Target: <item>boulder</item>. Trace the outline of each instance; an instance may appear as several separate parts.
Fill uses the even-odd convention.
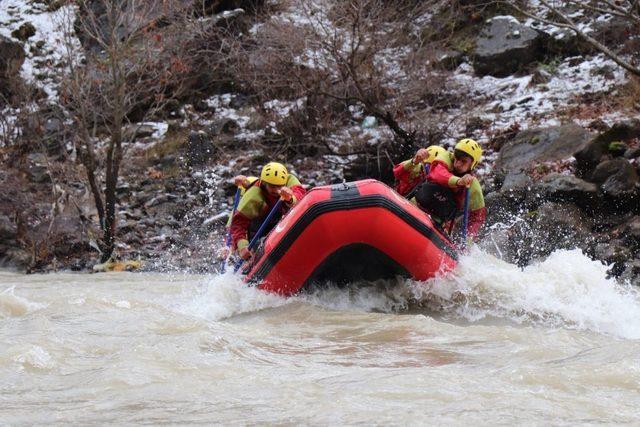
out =
[[[28,22],[22,24],[17,30],[12,31],[11,35],[15,38],[24,42],[28,40],[28,39],[36,34],[36,30],[32,23]]]
[[[478,75],[490,75],[498,77],[503,77],[514,73],[540,58],[542,54],[541,48],[543,39],[542,33],[522,24],[515,18],[511,16],[500,16],[490,19],[478,38],[473,56],[473,67]]]
[[[611,128],[597,136],[590,141],[583,147],[579,148],[575,153],[577,164],[578,173],[580,177],[588,176],[591,172],[600,162],[602,156],[608,152],[609,144],[616,141],[622,141],[640,137],[640,119],[631,119],[629,120],[614,124]]]
[[[628,148],[626,143],[619,141],[613,141],[615,142],[611,142],[608,146],[608,152],[611,156],[616,157],[623,157]]]
[[[618,279],[624,281],[636,286],[640,286],[640,259],[635,259],[626,264],[625,268],[621,275]]]
[[[609,242],[598,243],[595,247],[594,252],[595,257],[600,260],[611,265],[610,273],[615,276],[619,276],[624,272],[626,265],[633,255],[632,251],[625,245],[623,241],[617,239]]]
[[[572,156],[575,151],[583,147],[591,137],[590,133],[578,125],[571,124],[561,126],[546,128],[531,129],[519,132],[514,139],[508,142],[501,147],[495,166],[495,170],[504,171],[505,177],[502,188],[512,190],[530,187],[534,183],[525,171],[535,163],[561,160]]]
[[[583,208],[593,208],[597,201],[598,188],[596,184],[585,181],[572,175],[564,175],[556,173],[552,173],[544,177],[541,181],[536,184],[535,190],[546,199],[559,202],[570,201]]]
[[[635,186],[638,181],[638,175],[635,169],[628,160],[621,158],[616,158],[601,162],[594,171],[591,176],[591,181],[600,184],[602,190],[606,195],[614,197],[623,197],[631,195],[635,190]]]
[[[639,147],[631,148],[629,148],[625,151],[624,156],[627,159],[634,159],[640,157],[640,145]]]
[[[544,38],[544,48],[547,52],[549,56],[561,56],[565,57],[576,56],[581,56],[593,50],[591,46],[584,42],[570,29],[559,29],[553,26],[553,31],[552,33],[545,31],[548,37]]]
[[[593,226],[591,219],[577,207],[568,203],[562,203],[546,202],[537,209],[504,215],[501,221],[489,229],[489,237],[482,242],[485,249],[497,253],[505,261],[524,266],[537,259],[546,257],[556,249],[588,248],[591,242],[591,230]],[[490,212],[490,218],[495,218],[494,214]]]
[[[640,244],[640,216],[635,216],[625,225],[623,233],[624,234],[624,238],[630,241],[634,241],[636,244]]]
[[[546,254],[556,249],[562,248],[567,249],[579,247],[584,247],[591,237],[591,229],[593,225],[590,219],[579,209],[575,206],[570,204],[562,204],[551,202],[547,202],[538,208],[533,226],[533,231],[536,235],[536,239],[539,243],[541,249]]]
[[[7,215],[0,214],[0,244],[4,243],[11,240],[14,240],[16,236],[17,230],[15,222],[11,220]]]
[[[12,96],[11,88],[14,86],[13,81],[19,77],[19,71],[25,59],[25,53],[21,44],[0,35],[0,99],[3,95],[7,97]]]

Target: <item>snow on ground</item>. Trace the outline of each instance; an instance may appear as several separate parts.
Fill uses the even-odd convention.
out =
[[[308,98],[304,97],[294,101],[286,101],[275,99],[264,103],[263,106],[267,111],[271,111],[279,117],[286,117],[293,111],[301,109],[304,105],[307,99]]]
[[[63,59],[66,55],[65,38],[65,29],[70,27],[74,20],[76,10],[74,6],[68,5],[62,7],[55,11],[48,11],[48,6],[43,2],[28,2],[24,0],[2,0],[0,7],[0,34],[9,38],[13,38],[11,32],[19,28],[26,23],[31,23],[37,32],[24,43],[26,58],[21,70],[21,75],[27,82],[31,83],[44,90],[48,97],[50,102],[56,102],[58,95],[58,84],[55,74],[64,62]],[[74,36],[71,40],[75,50],[80,46],[79,42]]]
[[[619,85],[626,81],[626,74],[623,69],[603,55],[597,55],[590,59],[580,58],[567,58],[550,72],[550,79],[547,83],[533,84],[532,75],[517,77],[496,78],[491,76],[477,77],[469,64],[461,64],[453,79],[462,86],[468,89],[470,94],[478,101],[473,108],[464,112],[466,116],[475,116],[492,121],[492,129],[507,128],[516,122],[523,129],[533,126],[552,126],[560,123],[556,113],[576,102],[579,96],[590,94],[605,94],[612,91]],[[598,118],[611,122],[619,117],[616,113]]]

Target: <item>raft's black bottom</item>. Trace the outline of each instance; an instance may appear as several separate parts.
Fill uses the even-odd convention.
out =
[[[358,281],[371,281],[381,279],[391,279],[397,276],[411,277],[409,273],[399,264],[383,252],[371,246],[359,242],[342,247],[331,254],[316,268],[304,285],[302,289],[308,291],[315,287],[328,284],[342,286]]]

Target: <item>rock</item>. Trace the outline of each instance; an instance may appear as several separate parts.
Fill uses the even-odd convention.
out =
[[[532,129],[519,132],[514,139],[508,142],[501,147],[494,169],[505,172],[505,178],[502,188],[512,190],[528,187],[532,185],[532,181],[525,171],[535,163],[561,160],[571,156],[577,150],[584,146],[592,135],[577,124],[569,124],[557,127]]]
[[[233,134],[239,130],[240,128],[239,124],[235,120],[231,119],[225,118],[214,123],[207,128],[207,133],[212,136],[216,136],[222,134]]]
[[[30,253],[26,250],[21,248],[13,247],[8,249],[4,256],[0,258],[0,265],[4,267],[12,267],[17,268],[21,270],[26,270],[31,263],[32,257]]]
[[[634,192],[636,183],[638,182],[638,175],[634,167],[625,158],[616,158],[614,159],[605,161],[599,164],[591,176],[592,181],[601,184],[601,188],[605,194],[614,197],[623,197],[628,196]]]
[[[591,229],[593,225],[589,217],[583,213],[579,208],[571,204],[563,203],[546,202],[537,209],[504,216],[502,220],[489,230],[490,239],[484,239],[491,244],[485,245],[488,250],[495,246],[500,257],[506,261],[524,266],[534,260],[546,257],[556,249],[562,249],[587,248],[591,242]],[[490,218],[495,215],[489,212]]]
[[[52,228],[54,231],[51,237],[52,246],[51,250],[52,254],[59,258],[67,257],[79,254],[81,255],[91,251],[91,248],[84,232],[85,226],[80,219],[75,213],[66,213],[56,219]]]
[[[625,167],[629,162],[625,159],[614,159],[612,160],[606,160],[602,162],[597,166],[593,172],[590,177],[590,181],[598,184],[602,184],[612,175],[618,172],[620,169]]]
[[[0,243],[3,243],[15,239],[17,231],[16,225],[7,215],[0,214]]]
[[[36,183],[41,183],[50,182],[51,180],[47,166],[47,160],[45,154],[41,153],[32,153],[28,155],[29,164],[27,168],[27,174],[30,181]]]
[[[614,276],[619,276],[624,272],[628,260],[632,259],[632,251],[627,247],[624,244],[621,240],[613,240],[607,243],[599,243],[595,246],[594,253],[596,258],[608,264],[612,264],[610,271]]]
[[[613,141],[615,142],[611,142],[608,146],[608,153],[614,157],[622,157],[627,150],[627,146],[624,142],[618,141]]]
[[[561,202],[566,201],[571,201],[583,208],[592,208],[596,205],[598,188],[597,185],[583,180],[572,175],[564,175],[556,173],[552,173],[544,177],[536,186],[536,191],[549,200]]]
[[[533,184],[532,178],[523,171],[515,171],[506,175],[500,190],[503,192],[508,191],[517,191],[531,187]]]
[[[543,39],[544,48],[549,56],[562,56],[566,57],[573,56],[581,56],[593,50],[591,46],[581,41],[581,40],[574,32],[569,29],[559,29],[555,26],[553,34],[545,33],[548,36]]]
[[[20,69],[25,59],[25,53],[22,45],[5,37],[0,34],[0,95],[8,97],[12,96],[12,92],[11,88],[15,85],[14,80],[18,78]]]
[[[626,224],[623,231],[625,239],[628,239],[634,241],[638,244],[640,244],[640,216],[635,216]]]
[[[577,207],[570,204],[560,204],[552,202],[548,202],[539,207],[536,213],[534,228],[539,240],[551,250],[562,248],[569,249],[579,247],[583,247],[590,238],[592,225],[591,220],[580,211]]]
[[[499,16],[490,20],[477,39],[476,48],[473,54],[473,67],[478,75],[490,75],[498,77],[503,77],[515,73],[541,57],[541,48],[543,37],[541,33],[527,26],[523,25],[515,18],[511,16]]]
[[[132,139],[133,140],[141,138],[148,138],[158,134],[163,133],[163,129],[166,132],[167,125],[164,123],[155,124],[157,123],[140,123],[128,125],[124,130],[124,133],[128,139]]]
[[[440,67],[446,70],[450,71],[454,71],[459,65],[463,63],[465,59],[465,55],[463,52],[455,51],[447,51],[438,55],[436,64]]]
[[[28,40],[28,39],[36,34],[36,30],[32,23],[28,22],[22,24],[17,30],[12,31],[11,35],[15,38],[24,42]]]
[[[187,157],[186,159],[189,166],[196,166],[204,164],[215,156],[216,149],[210,138],[203,132],[191,132],[188,137],[187,150]]]
[[[635,286],[640,286],[640,259],[635,259],[626,264],[625,269],[622,273],[619,278],[620,280],[625,281]]]
[[[608,130],[602,133],[590,141],[583,147],[577,150],[575,154],[579,176],[583,177],[588,176],[594,167],[600,163],[601,158],[607,152],[610,143],[616,141],[622,141],[640,137],[640,119],[633,119],[621,122],[614,125]]]
[[[627,159],[634,159],[640,157],[640,145],[639,147],[631,148],[629,148],[625,151],[624,156]]]

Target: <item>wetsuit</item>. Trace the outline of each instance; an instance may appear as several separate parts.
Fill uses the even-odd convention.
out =
[[[266,190],[262,188],[262,183],[258,180],[245,192],[240,201],[237,209],[232,219],[230,230],[232,238],[232,246],[233,250],[238,250],[249,245],[250,230],[257,225],[259,226],[269,213],[279,198],[279,196],[272,196]],[[292,190],[293,194],[292,200],[282,204],[282,211],[275,217],[278,219],[304,196],[306,192],[295,175],[289,174],[286,186]],[[277,222],[277,220],[272,223],[268,229],[273,228]]]
[[[452,167],[443,161],[437,159],[432,162],[427,179],[429,181],[449,188],[453,191],[458,211],[460,213],[464,211],[465,188],[456,185],[460,178],[455,175],[451,172]],[[484,223],[486,218],[486,211],[482,188],[476,177],[469,188],[470,192],[469,210],[468,237],[475,237]]]
[[[425,165],[421,163],[414,164],[413,159],[409,159],[394,166],[393,172],[396,179],[396,186],[395,190],[401,195],[406,197],[421,183],[425,181],[430,170],[430,164],[428,163]],[[442,155],[438,154],[433,161],[439,160],[447,165],[451,170],[452,166],[452,154],[448,152]]]

